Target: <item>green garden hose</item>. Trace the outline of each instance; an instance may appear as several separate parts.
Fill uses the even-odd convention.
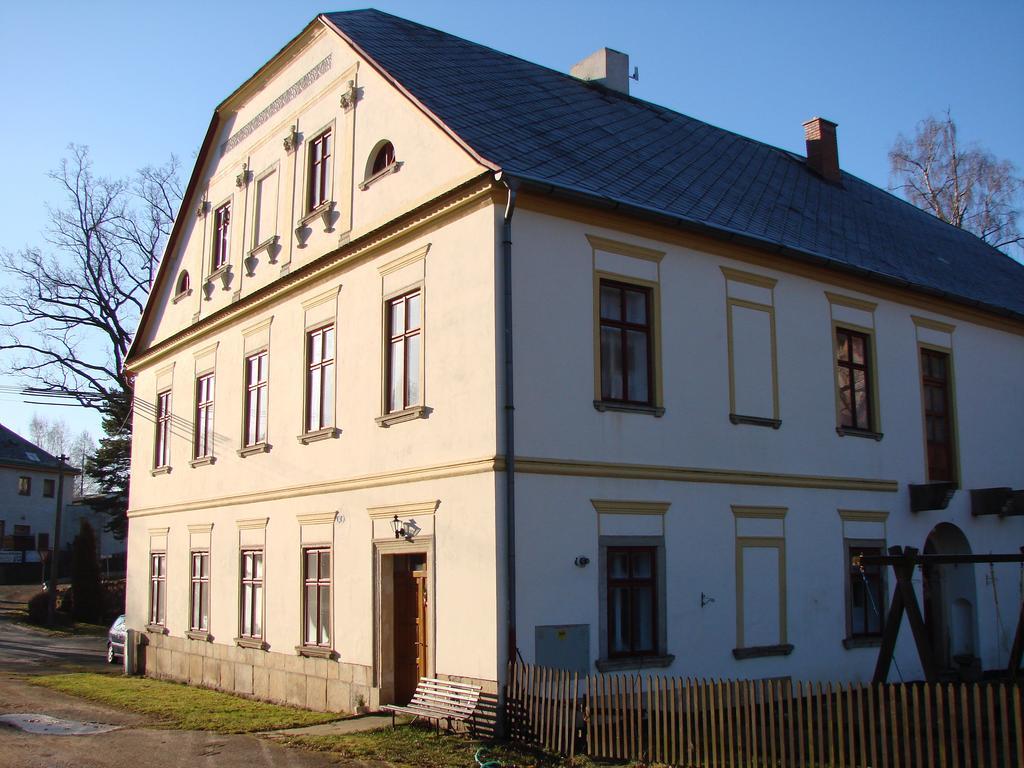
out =
[[[474,758],[479,768],[502,768],[502,764],[500,761],[496,760],[484,762],[481,761],[481,754],[487,751],[483,746],[476,751]]]

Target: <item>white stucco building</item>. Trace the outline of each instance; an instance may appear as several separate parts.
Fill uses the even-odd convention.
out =
[[[1015,552],[1024,537],[1018,488],[1024,487],[1020,434],[1024,408],[1015,386],[1024,376],[1024,268],[965,232],[953,229],[839,169],[834,124],[816,118],[807,123],[808,160],[629,97],[624,55],[602,50],[573,78],[376,11],[321,15],[215,110],[128,363],[136,379],[130,511],[128,623],[145,633],[146,672],[313,707],[346,710],[406,699],[420,674],[475,680],[495,692],[508,657],[583,670],[641,669],[702,676],[868,679],[892,582],[878,570],[851,568],[851,556],[897,544],[944,551]],[[1017,570],[1001,566],[930,573],[926,607],[938,657],[946,667],[1005,664],[1019,600]],[[920,674],[908,636],[896,653],[905,677]],[[971,503],[971,490],[994,488],[995,506]]]
[[[40,576],[40,551],[52,547],[58,496],[65,511],[71,505],[75,480],[80,471],[65,464],[62,474],[58,459],[38,446],[0,424],[0,583],[25,583]],[[61,548],[68,547],[78,530],[77,523],[73,530],[66,523],[61,530]]]

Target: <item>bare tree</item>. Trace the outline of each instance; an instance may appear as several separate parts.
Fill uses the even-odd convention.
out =
[[[59,456],[67,453],[71,444],[70,427],[63,419],[50,419],[34,414],[29,427],[31,440],[38,446],[54,456]]]
[[[62,192],[63,204],[48,209],[50,223],[44,235],[46,247],[0,252],[0,266],[11,279],[0,291],[0,351],[7,352],[8,368],[33,383],[32,393],[63,397],[101,412],[106,436],[100,444],[113,440],[96,471],[100,489],[116,500],[108,511],[115,517],[126,500],[132,383],[122,366],[183,193],[174,156],[165,165],[145,167],[129,179],[111,179],[94,174],[87,147],[71,145],[59,168],[50,174]],[[116,465],[119,470],[103,475],[103,468]]]
[[[133,180],[109,179],[94,175],[87,148],[73,145],[60,167],[49,175],[63,191],[66,204],[48,209],[50,224],[45,234],[49,249],[29,248],[18,252],[0,251],[0,265],[13,279],[13,285],[0,290],[0,303],[8,307],[0,322],[5,334],[0,340],[0,349],[16,353],[11,369],[34,381],[41,390],[72,394],[82,405],[103,410],[107,399],[131,391],[122,366],[149,289],[153,267],[158,261],[181,196],[176,158],[161,166],[142,169]]]
[[[958,141],[956,125],[948,111],[941,120],[930,116],[919,122],[914,137],[908,138],[899,134],[890,152],[890,188],[903,194],[909,202],[958,227],[968,230],[993,246],[1008,252],[1024,248],[1024,235],[1018,225],[1022,202],[1021,198],[1024,182],[1010,161],[997,159],[991,152],[975,145],[962,146]]]

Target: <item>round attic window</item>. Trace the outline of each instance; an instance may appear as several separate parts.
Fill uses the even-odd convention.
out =
[[[393,145],[390,141],[385,141],[379,145],[374,154],[369,176],[373,176],[385,170],[395,162],[395,151]]]

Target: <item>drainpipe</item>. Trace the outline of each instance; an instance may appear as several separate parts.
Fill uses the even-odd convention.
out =
[[[507,582],[506,612],[508,652],[509,661],[515,661],[517,654],[516,625],[516,558],[515,503],[515,444],[513,350],[512,261],[512,220],[515,210],[518,182],[507,178],[499,170],[494,179],[504,185],[507,191],[507,201],[504,215],[502,245],[503,279],[504,390],[504,431],[506,535],[506,576]]]

